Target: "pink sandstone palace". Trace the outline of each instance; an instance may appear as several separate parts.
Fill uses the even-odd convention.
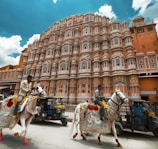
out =
[[[103,85],[102,96],[109,97],[111,96],[115,89],[120,89],[128,98],[140,98],[144,100],[149,100],[151,103],[158,102],[158,37],[155,28],[156,24],[152,21],[145,21],[143,17],[135,18],[130,25],[127,21],[120,24],[118,20],[109,20],[109,18],[91,14],[87,14],[83,15],[79,15],[71,16],[56,23],[49,27],[46,31],[42,33],[39,40],[35,41],[25,49],[22,52],[19,64],[15,66],[10,65],[0,68],[0,90],[4,89],[11,93],[18,94],[20,82],[30,74],[34,76],[33,81],[33,85],[40,79],[40,84],[49,95],[58,96],[68,103],[76,103],[88,100],[93,100],[94,92],[98,84]]]

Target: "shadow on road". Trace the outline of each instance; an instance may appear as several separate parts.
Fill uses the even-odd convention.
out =
[[[53,127],[51,126],[56,127],[66,127],[68,126],[64,126],[62,125],[60,120],[54,121],[50,120],[52,121],[35,121],[31,122],[31,125],[38,125],[43,126],[47,126],[50,127],[48,126]]]
[[[22,137],[18,138],[12,135],[4,134],[4,140],[0,142],[0,145],[5,145],[7,148],[12,149],[24,149],[22,148],[27,147],[27,149],[39,149],[38,146],[36,146],[33,142],[32,144],[31,139],[28,138],[29,145],[28,146],[24,146],[23,143],[23,138]]]
[[[98,143],[97,136],[95,136],[96,138],[95,140],[93,135],[90,136],[88,136],[87,140],[77,139],[72,139],[72,140],[77,142],[81,144],[84,144],[85,148],[89,148],[91,145],[93,148],[94,149],[105,149],[107,146],[107,149],[113,149],[118,148],[116,143],[114,139],[111,139],[111,142],[105,140],[106,138],[105,137],[100,140],[102,141],[101,145],[98,144],[97,141]]]
[[[156,141],[157,137],[155,137],[152,133],[146,132],[142,132],[136,131],[132,133],[133,132],[128,131],[124,131],[122,135],[120,136],[119,137],[119,138],[124,137],[124,138],[133,139],[131,138],[139,140],[150,139],[155,139]]]
[[[87,140],[82,140],[81,136],[76,137],[78,138],[72,139],[72,140],[78,143],[83,144],[88,148],[90,146],[94,147],[92,148],[95,149],[106,149],[104,148],[111,149],[118,149],[117,144],[115,141],[115,139],[113,135],[111,134],[101,135],[101,140],[102,144],[100,145],[98,145],[98,137],[97,139],[98,135],[96,134],[87,134],[86,137]],[[118,136],[118,138],[123,147],[122,147],[123,149],[127,148],[128,144],[128,141],[124,141],[127,140],[136,140],[141,142],[146,141],[147,141],[151,140],[155,142],[158,139],[155,136],[150,133],[145,133],[137,132],[131,133],[133,132],[124,131],[122,135],[120,136]]]

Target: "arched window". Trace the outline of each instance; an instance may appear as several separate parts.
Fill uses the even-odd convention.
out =
[[[68,46],[64,46],[63,49],[64,54],[65,53],[68,52]]]
[[[107,61],[103,61],[103,63],[102,63],[104,68],[107,67],[109,67],[109,62]]]
[[[46,73],[47,72],[47,68],[46,64],[43,68],[43,73]]]
[[[49,49],[47,52],[47,55],[50,55],[51,53],[51,51]]]
[[[83,61],[81,64],[81,69],[87,69],[87,62]]]
[[[120,59],[118,58],[116,58],[116,66],[120,66]]]
[[[115,37],[114,42],[115,45],[118,44],[118,38],[116,38]]]
[[[61,63],[60,65],[60,69],[61,71],[66,70],[66,64],[65,63]]]
[[[87,43],[84,43],[83,45],[83,49],[87,49],[88,47]]]
[[[84,27],[83,31],[83,35],[89,34],[91,31],[90,27]]]

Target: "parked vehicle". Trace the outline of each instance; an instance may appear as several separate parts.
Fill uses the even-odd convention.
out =
[[[2,104],[4,97],[4,95],[2,94],[0,94],[0,110],[2,105]]]
[[[66,117],[67,117],[65,114],[65,106],[62,102],[62,98],[55,97],[51,96],[47,96],[47,97],[40,98],[37,103],[39,108],[39,113],[35,115],[34,121],[35,120],[44,120],[42,121],[49,120],[60,120],[63,126],[66,126],[67,125],[67,121]]]
[[[132,106],[130,106],[125,108],[125,115],[120,115],[120,119],[117,121],[116,122],[116,130],[118,135],[121,135],[125,129],[130,129],[133,133],[136,129],[137,131],[146,132],[152,132],[157,138],[158,136],[158,118],[152,110],[149,104],[149,102],[139,99],[130,99],[130,101],[134,103],[137,102],[143,106],[145,110],[142,117],[136,117],[133,113],[130,107]]]

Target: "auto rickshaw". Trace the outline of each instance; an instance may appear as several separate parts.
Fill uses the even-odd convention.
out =
[[[4,95],[2,94],[0,94],[0,110],[2,105],[2,104],[4,97]]]
[[[152,132],[157,138],[158,136],[158,118],[152,110],[150,106],[148,101],[146,101],[139,99],[129,99],[130,102],[135,103],[137,102],[138,103],[145,109],[145,112],[144,112],[142,117],[136,117],[133,113],[131,109],[131,106],[125,107],[125,115],[120,115],[120,117],[118,121],[116,121],[116,130],[118,135],[121,135],[125,129],[128,129],[132,131],[133,132],[137,130],[137,131],[146,132]]]
[[[39,111],[39,113],[35,115],[34,120],[34,121],[37,120],[43,120],[41,121],[50,120],[60,120],[63,126],[66,126],[67,125],[67,121],[66,117],[67,117],[65,114],[65,106],[62,101],[62,98],[51,96],[46,96],[48,97],[43,97],[38,99],[37,103]]]

